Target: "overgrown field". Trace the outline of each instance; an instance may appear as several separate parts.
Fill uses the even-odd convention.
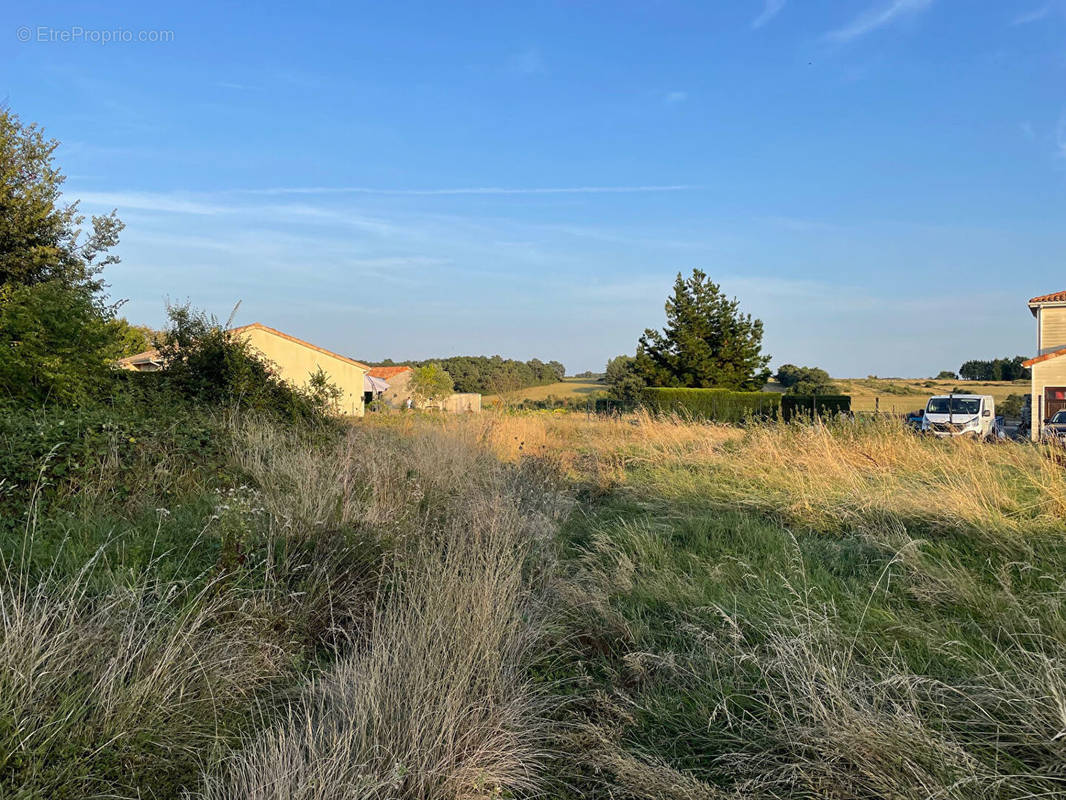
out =
[[[607,798],[1005,798],[1066,796],[1066,541],[1066,477],[1050,453],[1027,445],[930,441],[883,423],[735,428],[640,417],[602,421],[575,414],[394,415],[338,426],[284,424],[261,416],[190,410],[135,422],[126,411],[102,408],[81,413],[0,411],[0,796],[18,798],[476,798],[537,796]]]

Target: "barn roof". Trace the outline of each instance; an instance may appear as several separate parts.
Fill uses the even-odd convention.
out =
[[[380,378],[385,380],[389,380],[397,375],[411,370],[413,368],[405,366],[385,366],[373,367],[369,369],[369,375],[376,378]]]
[[[371,370],[367,365],[340,354],[336,353],[257,322],[250,324],[230,329],[229,333],[238,333],[251,330],[262,330],[284,339],[335,358],[365,370]],[[157,349],[153,349],[120,359],[117,363],[123,366],[159,360],[159,353]]]

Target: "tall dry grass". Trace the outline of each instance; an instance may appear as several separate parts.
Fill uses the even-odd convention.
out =
[[[351,650],[301,694],[279,724],[250,739],[242,751],[203,782],[202,798],[488,798],[507,792],[537,792],[544,784],[552,754],[549,696],[531,682],[528,669],[537,657],[541,628],[537,592],[530,582],[557,522],[566,507],[547,473],[533,464],[505,467],[479,444],[479,431],[468,427],[448,432],[428,428],[409,431],[401,440],[385,432],[353,431],[345,444],[326,461],[327,481],[310,472],[323,466],[292,447],[262,446],[261,432],[253,433],[253,454],[244,463],[254,469],[272,458],[271,474],[283,473],[313,496],[300,501],[298,517],[305,522],[355,515],[384,523],[395,547],[368,629],[355,635]]]
[[[602,517],[595,506],[573,524],[578,550],[561,591],[575,682],[588,687],[565,735],[581,797],[721,798],[1001,798],[1066,796],[1066,615],[1061,576],[1066,550],[1059,543],[1066,513],[1066,478],[1056,452],[1024,443],[985,444],[920,438],[885,420],[822,426],[752,426],[742,430],[642,418],[592,422],[576,416],[526,415],[446,424],[473,427],[502,457],[521,458],[531,441],[536,453],[556,454],[579,482],[610,479]],[[787,529],[804,532],[804,551]]]
[[[5,570],[0,583],[0,797],[138,797],[146,786],[176,793],[205,759],[235,737],[237,720],[247,711],[259,691],[288,673],[285,650],[261,635],[268,625],[266,613],[254,600],[220,593],[214,582],[191,594],[185,582],[160,582],[148,572],[116,580],[106,593],[93,588],[92,573],[104,565],[90,562],[79,575],[32,582],[13,568]]]
[[[991,445],[969,440],[941,440],[919,437],[889,418],[822,425],[764,424],[740,428],[638,414],[625,417],[588,419],[578,414],[484,414],[482,419],[453,419],[442,423],[452,428],[472,427],[500,458],[513,461],[529,454],[554,459],[575,479],[607,489],[620,488],[663,503],[683,501],[765,513],[789,523],[834,529],[904,519],[957,527],[1024,534],[1056,529],[1066,515],[1066,474],[1051,449],[1013,442]]]

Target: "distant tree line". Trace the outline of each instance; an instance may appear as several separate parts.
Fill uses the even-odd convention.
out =
[[[1029,369],[1023,366],[1026,357],[1018,355],[1013,358],[1000,358],[989,360],[971,360],[964,363],[959,369],[959,377],[965,380],[986,381],[1010,381],[1029,378],[1031,373]]]
[[[405,365],[415,367],[437,364],[452,378],[456,392],[469,392],[485,394],[498,394],[539,385],[547,385],[561,381],[565,376],[565,366],[558,361],[543,362],[537,358],[524,362],[495,355],[491,357],[483,356],[460,356],[422,360],[396,361],[389,359],[376,363],[375,366],[394,366]]]

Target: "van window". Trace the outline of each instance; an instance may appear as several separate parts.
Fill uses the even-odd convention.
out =
[[[942,397],[930,398],[927,409],[927,413],[936,414],[966,414],[971,415],[978,414],[981,409],[981,400],[977,398]]]

